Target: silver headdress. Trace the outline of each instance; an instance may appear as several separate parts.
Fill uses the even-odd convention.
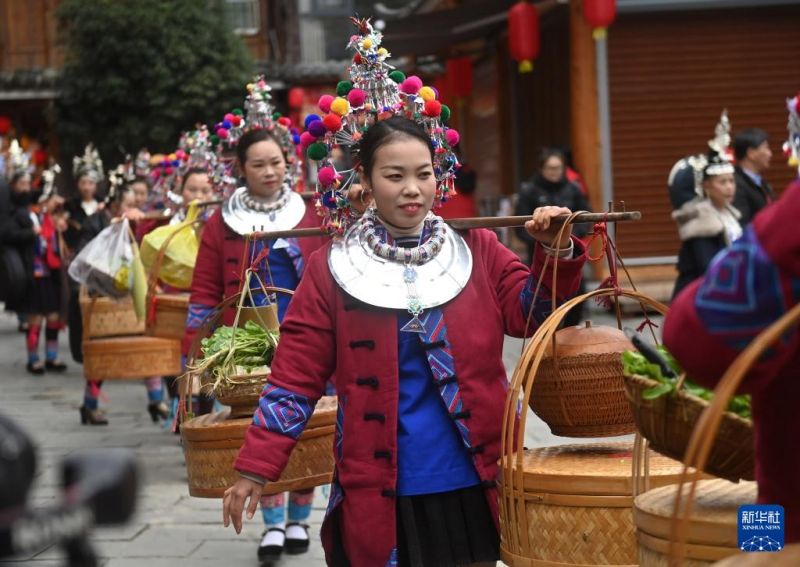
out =
[[[88,143],[85,149],[83,156],[73,158],[73,175],[76,179],[82,176],[88,176],[98,183],[104,179],[103,172],[103,164],[98,152],[92,143]]]
[[[22,148],[15,138],[11,143],[8,152],[7,168],[6,169],[7,176],[10,180],[15,174],[26,174],[30,175],[33,171],[33,167],[31,165],[29,156]]]
[[[57,163],[53,163],[50,168],[46,169],[42,172],[42,194],[39,201],[42,202],[50,198],[55,193],[55,179],[61,172],[61,168]]]
[[[800,167],[800,94],[792,98],[787,100],[787,109],[789,114],[787,127],[788,133],[788,138],[783,147],[784,153],[788,159],[788,164],[793,167]]]
[[[715,137],[708,141],[709,150],[707,154],[699,154],[691,157],[687,160],[694,169],[695,179],[695,190],[698,195],[703,195],[702,181],[707,177],[725,174],[731,174],[735,171],[730,157],[731,129],[730,123],[726,109],[721,112],[720,119],[715,128]]]

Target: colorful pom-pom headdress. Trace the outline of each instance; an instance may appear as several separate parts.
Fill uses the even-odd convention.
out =
[[[430,137],[434,147],[434,170],[437,182],[435,205],[442,203],[454,192],[454,177],[459,164],[453,149],[459,143],[459,133],[445,125],[450,116],[450,109],[441,103],[436,90],[423,84],[422,80],[415,76],[408,77],[385,62],[391,55],[381,44],[382,34],[373,28],[368,19],[350,18],[358,32],[349,39],[348,47],[355,52],[349,68],[350,80],[338,83],[335,96],[323,95],[318,103],[323,115],[309,115],[305,121],[306,131],[300,137],[300,143],[309,159],[319,162],[315,198],[318,212],[324,218],[323,225],[332,234],[342,234],[354,217],[347,198],[348,190],[357,177],[357,166],[345,169],[334,162],[333,152],[337,147],[357,161],[358,144],[364,132],[375,122],[395,115],[404,116],[422,125]]]
[[[789,114],[787,127],[788,133],[788,138],[783,146],[783,150],[790,166],[800,168],[800,94],[792,98],[787,100],[787,109]]]
[[[215,125],[210,140],[216,152],[216,165],[212,176],[215,187],[220,187],[226,197],[238,187],[238,180],[235,174],[235,160],[233,152],[240,138],[246,133],[253,130],[268,130],[275,136],[287,160],[287,182],[293,186],[302,174],[302,165],[298,155],[297,146],[300,140],[298,131],[292,127],[291,120],[275,111],[272,101],[271,88],[262,76],[257,76],[246,86],[248,93],[244,102],[244,109],[235,109],[224,116],[223,120]]]
[[[103,164],[98,152],[92,143],[86,145],[83,156],[77,156],[73,158],[73,175],[76,180],[82,176],[86,176],[98,183],[104,179],[103,168]]]

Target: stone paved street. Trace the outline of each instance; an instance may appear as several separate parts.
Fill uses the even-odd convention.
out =
[[[125,447],[135,451],[144,476],[137,514],[129,524],[121,528],[95,530],[92,538],[105,567],[198,567],[226,565],[257,566],[256,548],[262,531],[260,517],[247,523],[241,536],[221,527],[221,506],[219,500],[193,498],[188,495],[186,475],[179,438],[151,422],[146,410],[145,386],[138,382],[110,382],[103,388],[107,399],[100,404],[107,409],[110,425],[103,427],[80,426],[78,410],[82,400],[83,382],[80,366],[72,362],[62,334],[62,358],[70,364],[65,375],[48,374],[39,378],[25,373],[24,337],[16,332],[16,321],[4,314],[0,319],[0,375],[2,382],[0,411],[24,427],[35,440],[39,449],[39,466],[31,502],[34,507],[54,506],[59,500],[59,462],[66,455],[83,447]],[[318,488],[311,518],[313,543],[308,555],[284,558],[279,565],[287,567],[325,565],[318,535],[327,496]],[[22,565],[48,567],[61,565],[60,551],[51,547],[12,561],[0,561],[1,566]],[[534,417],[527,431],[527,446],[532,447],[579,441],[553,437],[543,423]],[[512,370],[520,351],[519,340],[507,339],[505,353],[506,365]],[[596,323],[611,323],[607,315],[592,314]]]

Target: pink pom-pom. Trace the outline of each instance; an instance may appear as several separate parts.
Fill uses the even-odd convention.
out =
[[[400,89],[403,93],[411,95],[415,94],[422,88],[423,84],[422,80],[416,76],[410,76],[403,81],[400,86]]]
[[[326,113],[330,112],[330,106],[334,99],[334,97],[330,95],[323,95],[319,98],[318,105],[320,110]]]
[[[176,159],[180,160],[184,160],[187,156],[185,152],[183,150],[179,149],[175,152]]]
[[[170,166],[169,166],[164,169],[164,171],[165,175],[169,176],[170,175],[173,173],[173,168]]]
[[[227,121],[233,122],[235,115],[231,113],[227,113],[224,117],[224,120],[229,120]]]
[[[460,140],[460,136],[458,132],[454,129],[448,129],[445,134],[445,138],[449,146],[452,147],[457,146]]]
[[[360,108],[364,103],[366,99],[366,92],[358,88],[354,88],[347,93],[348,100],[351,106],[355,108]]]
[[[316,137],[310,133],[306,131],[300,135],[300,144],[302,148],[306,148],[316,141]]]
[[[222,127],[217,130],[217,136],[221,139],[227,139],[229,134],[228,130]]]
[[[336,172],[334,168],[329,166],[321,168],[318,172],[318,180],[321,185],[326,187],[332,185],[336,180],[337,176]]]

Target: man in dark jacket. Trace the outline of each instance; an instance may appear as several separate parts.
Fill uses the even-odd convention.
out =
[[[736,161],[735,174],[736,191],[732,205],[741,213],[740,223],[744,226],[750,223],[755,214],[775,199],[773,190],[762,176],[769,167],[772,154],[769,144],[767,133],[761,129],[749,128],[737,134],[734,141],[734,149]]]

